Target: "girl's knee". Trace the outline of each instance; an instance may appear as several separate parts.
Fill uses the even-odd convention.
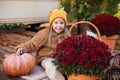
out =
[[[46,58],[41,62],[41,66],[45,69],[49,68],[50,67],[55,67],[55,66],[54,62],[53,64],[54,58]]]

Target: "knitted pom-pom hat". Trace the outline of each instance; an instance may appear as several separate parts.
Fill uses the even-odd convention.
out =
[[[60,18],[64,19],[66,25],[67,21],[67,16],[66,18],[67,13],[62,9],[54,9],[51,13],[50,11],[49,18],[50,16],[49,24],[51,25],[55,18]]]

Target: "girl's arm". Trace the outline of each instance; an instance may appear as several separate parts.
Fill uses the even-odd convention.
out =
[[[17,46],[15,49],[18,50],[20,48],[21,48],[23,52],[30,52],[38,50],[45,42],[47,31],[47,29],[42,29],[44,30],[40,31],[30,40]]]

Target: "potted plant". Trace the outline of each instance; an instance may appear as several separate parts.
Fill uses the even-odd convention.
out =
[[[120,33],[119,34],[120,30],[120,19],[112,15],[108,14],[100,14],[98,15],[91,20],[92,23],[96,25],[100,32],[101,33],[103,42],[104,42],[108,45],[111,50],[115,49],[114,48],[115,43],[117,38],[119,37]]]
[[[3,33],[7,33],[16,32],[20,32],[25,30],[24,24],[22,23],[3,23],[0,27],[0,32]]]
[[[105,69],[109,66],[110,56],[111,54],[109,49],[107,45],[106,45],[101,41],[94,38],[90,36],[82,35],[76,35],[69,37],[63,41],[59,44],[57,46],[54,52],[55,64],[58,65],[58,69],[64,74],[68,76],[68,80],[96,80],[96,78],[100,78],[104,76],[104,69]],[[74,76],[74,78],[72,77],[74,79],[71,79],[71,76]],[[75,75],[79,76],[79,78],[78,79]],[[89,78],[84,78],[87,77]],[[82,75],[82,79],[81,77]],[[91,77],[92,76],[94,77]]]

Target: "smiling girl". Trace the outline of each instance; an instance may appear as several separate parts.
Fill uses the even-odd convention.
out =
[[[55,9],[51,12],[50,13],[50,17],[49,24],[50,26],[48,28],[41,30],[30,40],[17,46],[16,48],[17,52],[17,54],[20,54],[20,52],[33,52],[33,51],[37,53],[35,54],[36,60],[36,64],[39,64],[44,68],[46,73],[50,80],[65,80],[65,79],[61,73],[55,68],[57,68],[53,62],[54,60],[54,58],[52,58],[55,47],[56,49],[57,44],[58,44],[66,38],[70,36],[70,34],[66,26],[67,22],[67,20],[66,15],[67,15],[65,11],[61,9]]]

